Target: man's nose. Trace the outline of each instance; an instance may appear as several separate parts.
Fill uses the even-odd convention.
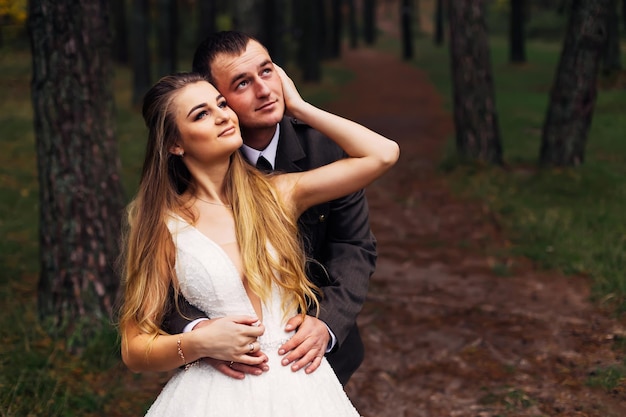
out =
[[[256,82],[257,97],[264,97],[269,95],[271,91],[266,81],[262,80],[263,79],[258,79]]]

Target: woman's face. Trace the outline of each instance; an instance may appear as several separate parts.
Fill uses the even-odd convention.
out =
[[[233,110],[229,108],[224,98],[210,83],[202,81],[185,86],[177,93],[173,101],[174,112],[175,118],[180,135],[180,139],[169,151],[174,154],[184,153],[184,159],[187,164],[196,161],[201,164],[207,164],[214,161],[220,157],[228,157],[243,144],[237,117]]]

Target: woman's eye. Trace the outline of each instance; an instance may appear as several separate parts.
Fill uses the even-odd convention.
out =
[[[223,100],[218,103],[218,108],[223,109],[227,107],[228,107],[227,101]]]
[[[208,116],[208,112],[206,110],[202,110],[204,111],[199,112],[196,116],[195,120],[199,120],[204,118],[204,117]]]

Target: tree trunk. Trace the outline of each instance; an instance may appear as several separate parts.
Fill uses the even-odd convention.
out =
[[[364,40],[366,44],[371,46],[375,43],[376,39],[377,32],[376,23],[376,0],[363,0],[363,14],[364,36]]]
[[[444,41],[444,7],[443,0],[436,0],[436,3],[434,19],[435,20],[434,43],[439,46],[443,45]]]
[[[322,76],[321,59],[322,46],[319,41],[320,37],[318,32],[320,27],[320,18],[319,14],[320,8],[317,3],[324,0],[312,0],[304,2],[294,0],[293,4],[296,15],[297,26],[302,29],[299,45],[299,61],[304,81],[319,82]]]
[[[358,32],[359,34],[357,19],[357,13],[355,5],[355,0],[347,0],[348,4],[348,9],[349,31],[349,38],[350,40],[349,44],[351,49],[354,49],[358,47]]]
[[[607,37],[607,23],[610,0],[574,0],[569,20],[566,36],[551,93],[550,101],[544,126],[540,154],[540,164],[546,166],[576,166],[583,162],[588,131],[591,123],[597,92],[596,83],[600,61]]]
[[[342,11],[341,6],[342,0],[331,0],[331,28],[329,40],[329,58],[336,59],[340,57],[341,53],[342,27]]]
[[[619,72],[622,68],[621,63],[620,40],[618,5],[617,0],[610,0],[609,10],[607,18],[607,41],[606,46],[604,49],[602,71],[605,76],[610,76]]]
[[[216,0],[202,0],[196,2],[198,21],[196,40],[198,45],[208,37],[208,36],[217,30],[216,20],[217,12]]]
[[[454,118],[456,127],[457,149],[462,158],[496,164],[502,164],[502,152],[494,96],[489,46],[484,14],[484,0],[469,0],[467,1],[452,1],[449,5],[450,47],[453,82]]]
[[[401,0],[400,3],[401,28],[402,36],[402,55],[404,60],[410,60],[414,57],[412,28],[413,20],[413,0]]]
[[[283,36],[285,26],[284,19],[285,7],[284,0],[266,0],[263,4],[263,12],[262,35],[260,39],[263,44],[267,49],[274,62],[280,65],[284,65],[286,61],[285,46],[284,47]]]
[[[526,63],[525,42],[524,26],[525,20],[525,9],[526,5],[524,0],[511,0],[510,21],[510,61],[513,63]]]
[[[122,64],[126,64],[129,62],[128,33],[127,28],[126,5],[126,0],[115,0],[111,2],[113,10],[112,11],[114,26],[114,41],[113,52],[116,62]]]
[[[133,90],[132,101],[134,105],[140,104],[144,95],[152,85],[151,76],[150,51],[148,39],[150,27],[149,22],[149,0],[132,0],[132,7],[131,43],[131,60],[133,76]]]
[[[81,347],[109,320],[119,281],[113,268],[117,257],[123,198],[119,175],[119,160],[113,128],[112,70],[110,45],[112,40],[107,1],[84,0],[80,1],[32,0],[29,5],[29,28],[32,45],[32,98],[34,113],[40,200],[40,277],[38,293],[39,312],[44,328],[53,334],[69,336],[69,348]]]
[[[158,42],[158,72],[159,78],[172,73],[176,71],[177,67],[177,50],[178,28],[178,8],[176,0],[159,0],[158,5],[158,28],[157,32]]]

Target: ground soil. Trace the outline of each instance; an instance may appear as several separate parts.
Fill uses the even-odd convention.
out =
[[[442,99],[422,71],[399,60],[396,56],[365,48],[344,51],[340,64],[357,74],[353,81],[339,90],[338,99],[327,106],[330,110],[360,122],[398,141],[402,153],[398,165],[368,189],[372,226],[379,243],[379,263],[359,323],[366,346],[366,359],[345,389],[363,416],[626,416],[625,384],[611,391],[589,387],[588,380],[600,370],[624,360],[614,341],[624,337],[624,324],[589,301],[589,282],[581,277],[567,277],[555,271],[539,271],[527,259],[508,259],[509,276],[496,275],[492,252],[509,244],[495,219],[483,204],[453,195],[444,175],[437,168],[445,143],[453,132],[452,116],[444,110]]]

